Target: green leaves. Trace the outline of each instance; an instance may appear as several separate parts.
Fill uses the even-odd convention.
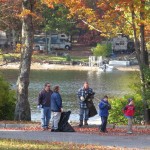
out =
[[[10,87],[9,83],[7,83],[0,75],[0,120],[13,120],[14,116],[15,104],[16,100],[15,97],[15,93],[14,91],[10,89]]]
[[[126,106],[128,101],[127,100],[128,98],[133,97],[134,101],[134,103],[136,110],[135,108],[134,123],[136,124],[140,124],[143,119],[143,104],[141,96],[138,94],[136,94],[132,96],[130,95],[125,95],[124,97],[120,98],[114,98],[110,100],[110,101],[112,108],[109,112],[108,122],[112,124],[116,124],[119,125],[123,124],[127,124],[127,120],[124,116],[123,112],[123,108]]]
[[[98,43],[96,47],[91,49],[95,57],[96,56],[104,56],[105,57],[109,55],[112,51],[111,44],[100,44]]]

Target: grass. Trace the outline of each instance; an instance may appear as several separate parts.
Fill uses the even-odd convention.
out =
[[[119,149],[117,147],[103,146],[94,145],[84,144],[78,144],[62,142],[49,142],[33,141],[20,140],[8,139],[0,139],[0,150],[6,150],[4,149],[11,150],[21,150],[19,149],[24,150],[56,150],[54,149],[61,150],[82,150],[80,149],[85,150],[95,150],[93,149],[100,150],[111,150],[111,149],[115,150]]]
[[[44,62],[53,61],[62,62],[67,61],[68,57],[69,56],[58,56],[52,55],[48,54],[50,55],[44,54],[35,54],[33,55],[32,56],[32,60],[33,62],[37,62],[46,61]],[[18,53],[8,53],[10,54],[6,54],[0,55],[0,61],[2,61],[4,59],[8,61],[13,60],[20,60],[20,54]],[[81,56],[83,57],[79,56],[72,56],[70,57],[71,61],[75,61],[86,62],[88,61],[88,57],[84,56],[85,57]]]

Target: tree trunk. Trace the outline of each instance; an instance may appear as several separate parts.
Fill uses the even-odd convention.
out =
[[[146,88],[146,84],[144,70],[146,66],[148,69],[149,64],[148,66],[148,54],[146,50],[145,49],[145,44],[144,29],[144,25],[141,25],[140,28],[140,49],[139,47],[138,40],[136,32],[136,27],[134,22],[135,16],[134,9],[132,9],[132,21],[134,36],[134,43],[135,47],[136,55],[138,62],[140,70],[141,86],[142,95],[144,107],[144,118],[146,123],[148,124],[149,120],[145,119],[148,118],[147,115],[147,101],[145,96]],[[144,19],[143,13],[139,14],[141,15],[141,19]]]
[[[17,86],[17,102],[15,112],[15,120],[24,120],[29,121],[31,120],[31,116],[30,105],[28,99],[28,94],[29,78],[31,61],[33,42],[33,33],[32,16],[29,14],[24,15],[26,16],[22,16],[22,43],[21,56],[20,69],[20,73],[18,77]],[[22,9],[25,10],[30,10],[32,13],[32,11],[34,0],[23,0],[22,5]]]
[[[143,68],[147,69],[149,69],[149,64],[148,53],[145,47],[145,25],[143,24],[141,24],[140,29],[140,49],[141,53],[140,57]],[[144,117],[146,124],[149,124],[150,120],[150,116],[149,116],[150,114],[148,112],[148,106],[147,99],[148,99],[146,95],[145,97],[147,89],[149,86],[147,84],[146,79],[144,73],[144,69],[143,70],[143,85],[142,83],[143,87],[143,95],[144,111]],[[145,15],[143,11],[141,11],[140,14],[140,18],[141,20],[145,20]],[[145,0],[141,0],[141,10],[144,10],[145,4]]]

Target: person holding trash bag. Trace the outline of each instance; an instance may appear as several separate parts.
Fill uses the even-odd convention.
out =
[[[99,104],[99,115],[101,118],[101,122],[102,122],[100,126],[100,131],[103,132],[109,132],[106,130],[108,115],[109,117],[109,111],[111,108],[111,106],[108,101],[108,97],[106,94],[103,98],[103,100],[102,98]]]
[[[88,122],[87,122],[89,118],[89,109],[87,105],[87,104],[88,99],[90,99],[94,98],[94,94],[95,94],[93,91],[93,89],[89,87],[89,85],[87,81],[85,81],[82,88],[79,89],[77,93],[77,96],[79,100],[79,108],[80,106],[79,115],[79,121],[80,119],[79,127],[83,126],[83,119],[84,121],[84,125],[88,125]]]
[[[44,89],[39,93],[38,100],[38,104],[37,108],[41,110],[41,124],[43,131],[48,130],[49,128],[49,123],[51,116],[51,110],[50,106],[51,100],[52,90],[50,88],[50,83],[46,82],[44,86]]]
[[[53,92],[51,96],[51,104],[52,118],[52,127],[51,132],[59,132],[58,126],[59,120],[60,122],[61,112],[63,112],[62,105],[62,100],[61,96],[59,92],[60,91],[60,87],[59,86],[55,86],[53,90]]]

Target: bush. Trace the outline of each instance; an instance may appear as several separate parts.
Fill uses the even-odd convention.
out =
[[[2,77],[1,75],[0,78],[0,120],[13,120],[14,116],[15,106],[16,99],[15,97],[15,93],[14,91],[10,89],[10,87],[9,83],[6,82]]]
[[[66,57],[66,61],[71,61],[71,59],[70,55],[67,55]]]
[[[112,51],[112,47],[111,44],[100,44],[98,43],[96,47],[91,49],[93,53],[94,56],[104,56],[105,57],[110,55]]]
[[[127,95],[122,98],[115,98],[110,100],[110,105],[111,103],[112,108],[109,112],[108,122],[112,124],[116,124],[120,125],[123,124],[127,124],[127,120],[124,116],[123,111],[122,111],[125,106],[126,106],[128,101],[126,100],[131,97],[134,99],[135,110],[134,121],[135,124],[140,124],[140,123],[143,119],[143,103],[141,99],[142,99],[140,95],[137,95],[139,94],[133,96]]]

